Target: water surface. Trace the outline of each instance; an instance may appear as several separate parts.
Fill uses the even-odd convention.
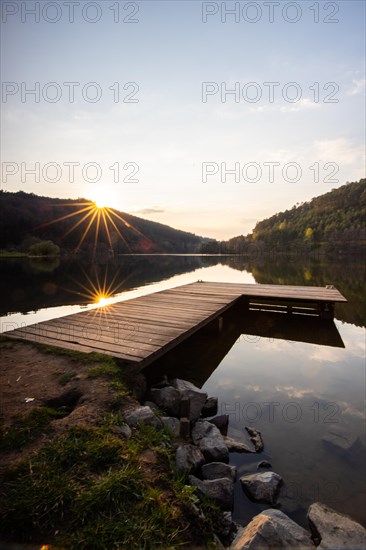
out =
[[[151,380],[165,373],[190,379],[219,399],[219,413],[230,414],[229,435],[247,442],[244,426],[256,426],[263,434],[265,449],[260,455],[231,454],[231,462],[238,467],[239,476],[254,471],[259,460],[267,459],[284,480],[279,499],[279,508],[306,526],[306,510],[310,503],[319,500],[364,524],[366,495],[365,482],[365,338],[366,312],[363,264],[342,261],[323,262],[306,259],[245,259],[237,257],[195,256],[124,256],[93,263],[55,260],[50,262],[21,259],[0,260],[2,298],[0,303],[1,327],[3,331],[97,306],[101,297],[112,302],[199,280],[228,282],[316,285],[334,284],[348,299],[348,304],[337,305],[335,323],[270,313],[248,313],[237,308],[225,315],[223,332],[219,334],[214,326],[195,336],[148,371]],[[360,441],[357,453],[336,453],[322,442],[322,437],[335,426],[340,426]],[[267,506],[250,502],[237,483],[235,498],[234,519],[243,524]]]

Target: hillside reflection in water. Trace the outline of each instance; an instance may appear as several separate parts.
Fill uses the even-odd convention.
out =
[[[245,425],[254,425],[263,432],[265,451],[259,455],[231,454],[231,462],[237,465],[239,475],[255,471],[258,460],[268,459],[285,481],[279,500],[280,508],[305,526],[306,509],[311,502],[319,500],[342,512],[347,513],[362,524],[365,516],[365,446],[356,455],[335,453],[322,443],[322,438],[332,426],[341,426],[365,445],[364,399],[365,389],[365,337],[366,315],[365,268],[363,263],[352,263],[344,260],[328,262],[279,258],[250,260],[238,257],[205,256],[124,256],[103,262],[0,260],[2,331],[22,323],[29,324],[79,311],[86,307],[95,307],[97,287],[110,289],[110,301],[117,301],[202,279],[211,281],[324,286],[332,283],[348,300],[348,304],[337,305],[335,322],[277,314],[253,312],[249,314],[237,309],[225,315],[223,332],[219,336],[214,326],[209,326],[149,369],[148,374],[152,381],[164,374],[190,379],[210,394],[219,398],[219,413],[230,415],[229,435],[245,441]],[[236,482],[234,519],[243,524],[266,506],[249,501]]]

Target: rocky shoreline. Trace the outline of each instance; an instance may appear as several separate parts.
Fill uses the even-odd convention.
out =
[[[361,550],[366,548],[366,529],[346,515],[338,512],[317,501],[309,507],[307,515],[309,530],[304,529],[284,513],[275,508],[283,480],[281,476],[271,470],[271,463],[260,460],[257,465],[258,472],[244,475],[239,478],[242,489],[250,500],[266,504],[271,507],[257,515],[244,528],[231,520],[234,501],[234,485],[237,475],[236,467],[229,464],[229,453],[262,453],[264,445],[261,433],[253,427],[245,426],[253,448],[227,436],[229,415],[216,416],[218,399],[211,397],[188,381],[179,379],[165,380],[141,393],[147,400],[141,399],[141,405],[125,412],[125,430],[128,437],[128,430],[142,423],[168,429],[175,436],[176,446],[175,460],[177,471],[186,477],[186,483],[194,488],[199,500],[211,499],[222,511],[221,519],[216,529],[219,547],[233,550],[298,549],[304,548]],[[196,507],[196,514],[202,514],[202,510]]]

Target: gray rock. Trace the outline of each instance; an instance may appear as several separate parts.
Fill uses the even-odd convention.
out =
[[[262,452],[264,447],[263,440],[261,434],[261,432],[252,427],[247,427],[246,425],[245,429],[248,433],[253,444],[256,452]]]
[[[220,540],[220,542],[225,542],[225,547],[221,544],[218,548],[227,548],[235,537],[237,531],[237,527],[236,523],[232,519],[232,513],[229,511],[222,511],[220,515],[216,515],[215,518],[214,529]]]
[[[229,419],[229,415],[219,415],[207,421],[217,426],[222,434],[222,435],[226,436],[227,434]]]
[[[234,439],[230,437],[225,437],[224,440],[226,445],[227,445],[229,452],[246,453],[253,453],[256,452],[252,449],[251,449],[245,444]]]
[[[201,414],[204,418],[213,416],[217,414],[218,406],[218,398],[216,397],[209,397],[206,401],[202,409],[202,410]]]
[[[176,452],[176,466],[178,471],[184,473],[189,473],[194,472],[200,468],[204,463],[205,459],[201,451],[194,445],[187,444],[179,446]]]
[[[218,479],[226,477],[234,481],[236,477],[236,467],[231,465],[225,464],[221,462],[211,462],[203,465],[201,469],[202,477],[207,480]]]
[[[119,426],[115,426],[114,428],[115,434],[116,432],[118,436],[122,438],[129,438],[132,434],[132,432],[130,426],[126,423],[124,423]]]
[[[308,511],[308,519],[314,538],[322,539],[318,547],[319,550],[326,549],[339,550],[343,549],[362,550],[366,549],[366,529],[346,515],[339,513],[319,502],[311,505]]]
[[[190,400],[190,411],[189,420],[196,420],[200,417],[202,409],[206,403],[207,397],[207,393],[202,391],[191,383],[187,381],[179,379],[173,379],[172,384],[178,391],[181,397],[188,397]]]
[[[196,493],[199,498],[207,497],[211,499],[223,509],[226,510],[231,510],[233,505],[234,491],[234,486],[233,481],[227,478],[223,478],[214,480],[200,480],[191,474],[188,479],[189,484],[196,487]]]
[[[168,415],[173,416],[178,418],[180,415],[180,405],[181,397],[179,391],[175,388],[171,386],[166,386],[162,388],[151,388],[149,392],[149,399],[155,403],[159,408],[165,411]]]
[[[257,469],[266,468],[272,468],[272,467],[271,463],[265,460],[261,461],[257,464]]]
[[[131,427],[135,427],[142,423],[156,427],[161,427],[162,423],[161,421],[148,406],[141,406],[126,413],[125,414],[125,420],[127,424]]]
[[[308,532],[279,510],[269,509],[255,516],[249,524],[244,528],[240,529],[235,539],[230,547],[230,550],[267,550],[271,549],[284,550],[300,550],[314,547]]]
[[[152,412],[156,412],[160,409],[159,408],[154,402],[150,401],[145,401],[144,404],[144,406],[148,406],[154,411]]]
[[[347,454],[353,452],[361,444],[357,436],[353,436],[343,426],[333,425],[328,428],[328,432],[322,437],[322,441],[325,445],[338,452],[342,454]]]
[[[246,475],[241,477],[240,480],[242,486],[247,495],[252,499],[256,501],[269,503],[272,506],[276,501],[277,497],[282,480],[281,476],[273,472],[265,472],[261,473],[258,473]]]
[[[229,462],[229,452],[222,435],[216,426],[206,421],[199,421],[194,426],[192,430],[192,437],[193,441],[201,450],[207,462]]]
[[[171,386],[166,375],[164,375],[160,381],[156,383],[151,386],[152,388],[156,388],[160,389],[164,387]]]
[[[173,417],[168,417],[164,416],[166,417],[161,417],[161,420],[165,428],[174,436],[178,437],[180,434],[180,422],[177,418]]]

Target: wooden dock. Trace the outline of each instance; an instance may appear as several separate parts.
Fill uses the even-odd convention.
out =
[[[151,294],[28,326],[7,332],[6,336],[88,353],[95,352],[110,355],[130,363],[138,364],[141,369],[163,355],[204,326],[218,318],[235,303],[242,302],[245,308],[317,315],[321,316],[332,315],[334,302],[347,302],[335,287],[330,288],[303,286],[295,286],[202,282],[192,283]]]

